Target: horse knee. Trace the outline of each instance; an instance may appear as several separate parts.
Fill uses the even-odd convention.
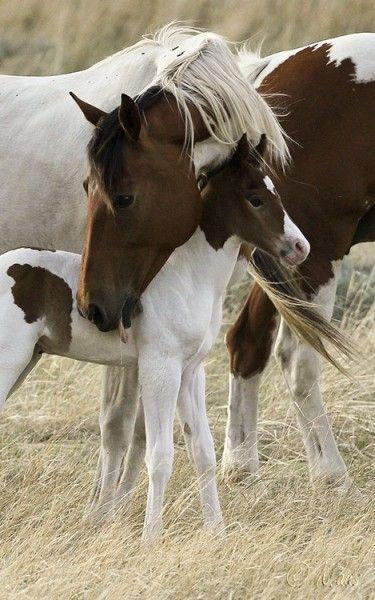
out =
[[[173,461],[173,448],[159,448],[157,447],[152,450],[150,454],[146,453],[146,460],[145,460],[148,472],[150,479],[154,481],[159,480],[168,481],[172,473]]]
[[[310,395],[315,385],[319,383],[320,371],[320,362],[316,353],[310,348],[301,345],[298,349],[290,375],[291,390],[293,395],[298,398],[304,398]]]
[[[192,440],[192,450],[194,457],[194,459],[200,474],[211,472],[215,472],[216,468],[216,458],[213,441],[211,433],[209,437],[205,436],[205,440],[200,436]]]
[[[112,411],[106,416],[101,424],[101,431],[102,443],[105,448],[110,448],[114,445],[118,445],[119,443],[123,443],[125,436],[124,422],[121,414],[117,411]]]
[[[320,368],[320,361],[315,351],[297,340],[288,330],[277,343],[275,349],[275,357],[281,368],[287,381],[293,396],[297,398],[304,397],[310,394],[315,383],[319,380]]]
[[[297,339],[293,337],[292,332],[288,329],[286,330],[284,329],[277,339],[275,345],[274,354],[276,361],[279,365],[282,371],[290,369],[292,362],[293,356],[296,351],[297,345]]]

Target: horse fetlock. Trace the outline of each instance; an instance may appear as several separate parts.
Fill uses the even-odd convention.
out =
[[[225,479],[231,481],[240,481],[250,476],[257,476],[259,469],[259,458],[256,449],[252,446],[247,446],[245,443],[238,447],[233,449],[225,448],[222,463],[222,474]]]

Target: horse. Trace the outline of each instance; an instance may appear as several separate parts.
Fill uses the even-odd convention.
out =
[[[0,407],[22,382],[44,353],[58,355],[85,361],[128,366],[127,397],[132,401],[123,409],[136,411],[139,383],[142,401],[140,408],[145,418],[149,487],[143,539],[149,541],[161,534],[164,492],[172,470],[173,450],[173,422],[176,406],[190,455],[197,471],[205,526],[221,527],[222,518],[215,480],[216,458],[205,408],[204,378],[204,358],[214,342],[220,328],[223,302],[226,288],[237,260],[241,242],[252,243],[289,264],[300,264],[309,254],[309,243],[287,215],[269,176],[262,171],[267,142],[264,135],[254,151],[243,134],[230,160],[201,183],[203,204],[200,226],[187,242],[175,250],[142,295],[142,312],[135,316],[127,330],[126,344],[119,330],[104,332],[80,314],[77,298],[81,257],[76,253],[26,248],[10,251],[0,256]],[[123,410],[116,406],[119,435],[106,455],[100,501],[102,514],[109,513],[130,485],[126,473],[117,490],[127,433],[123,423]],[[134,484],[142,452],[136,451],[137,461],[129,466]],[[131,360],[139,360],[139,377],[135,375]],[[108,270],[113,265],[109,254]]]
[[[375,240],[375,170],[373,144],[375,132],[375,34],[364,33],[344,36],[262,58],[245,51],[239,54],[239,63],[243,72],[261,93],[276,97],[284,114],[282,124],[291,141],[289,145],[292,161],[285,173],[279,169],[275,173],[278,188],[288,213],[310,241],[311,249],[308,259],[295,270],[302,279],[306,296],[320,307],[321,313],[329,320],[332,315],[340,266],[343,258],[355,243]],[[351,487],[351,480],[337,446],[323,403],[320,387],[320,363],[314,351],[292,335],[285,321],[279,322],[277,310],[256,282],[239,316],[226,335],[230,359],[230,388],[223,468],[225,475],[238,477],[258,474],[259,464],[257,445],[257,409],[260,381],[273,347],[293,399],[309,465],[311,478],[325,481],[342,493]],[[264,256],[264,271],[270,267],[270,261]]]
[[[194,146],[196,168],[209,168],[224,163],[236,141],[245,130],[255,147],[264,131],[269,139],[271,153],[276,162],[285,163],[288,153],[282,130],[273,112],[262,97],[242,75],[225,39],[211,33],[201,33],[185,27],[173,25],[164,28],[153,36],[113,55],[85,70],[75,73],[44,77],[0,76],[0,112],[2,127],[0,142],[0,205],[2,217],[0,224],[0,252],[21,246],[35,246],[81,253],[86,225],[87,204],[82,184],[87,172],[85,148],[91,137],[92,125],[82,118],[68,94],[70,90],[82,97],[88,102],[97,102],[103,111],[113,111],[123,91],[130,98],[145,98],[148,90],[157,88],[164,92],[148,111],[143,103],[141,137],[148,136],[147,147],[132,160],[132,177],[136,166],[135,159],[147,161],[149,188],[144,191],[143,203],[147,203],[147,214],[143,213],[141,226],[150,229],[150,224],[164,223],[168,229],[159,230],[159,238],[150,252],[156,259],[146,274],[147,266],[142,260],[143,248],[134,246],[136,277],[140,278],[139,289],[143,288],[174,246],[185,242],[200,219],[199,196],[195,179],[191,176],[191,166],[186,157]],[[107,408],[123,401],[125,371],[116,367],[108,367],[104,381],[101,414],[103,436],[112,426],[105,417]],[[162,179],[158,171],[161,140],[148,135],[144,117],[162,108],[165,125],[152,122],[149,131],[164,137],[164,129],[170,134],[175,124],[178,137],[168,142],[170,161],[164,161]],[[181,113],[186,121],[186,135],[182,136]],[[173,217],[183,211],[184,220],[179,224]],[[96,120],[101,111],[93,110],[89,116]],[[175,173],[181,176],[185,192],[180,193],[180,182]],[[198,141],[205,129],[208,140]],[[163,245],[163,238],[168,232],[168,246]],[[135,106],[125,98],[131,110]]]
[[[88,225],[77,298],[78,310],[102,331],[118,328],[137,330],[140,299],[143,311],[160,317],[165,314],[172,323],[161,332],[149,321],[141,336],[137,335],[138,363],[142,403],[136,418],[135,441],[129,446],[128,432],[133,430],[135,414],[129,417],[129,402],[120,401],[113,405],[108,405],[101,422],[102,432],[101,465],[93,498],[97,510],[111,510],[117,482],[121,480],[117,497],[131,489],[142,460],[144,444],[139,431],[146,430],[146,459],[149,475],[149,500],[145,518],[158,524],[166,482],[170,474],[173,443],[172,426],[175,405],[186,374],[195,379],[197,352],[200,358],[199,366],[212,343],[213,336],[210,321],[216,333],[220,321],[212,311],[217,301],[204,291],[206,285],[220,291],[220,310],[227,282],[235,264],[241,240],[250,243],[289,267],[300,263],[308,256],[309,244],[281,208],[274,215],[266,213],[260,186],[269,199],[277,196],[271,177],[260,172],[256,182],[253,172],[250,180],[248,169],[254,167],[246,138],[242,137],[226,169],[221,166],[198,174],[198,186],[202,191],[202,215],[200,232],[204,232],[204,247],[212,246],[207,257],[194,247],[184,263],[175,261],[182,247],[174,251],[156,279],[149,282],[145,290],[137,288],[130,297],[128,271],[122,267],[127,260],[132,231],[136,217],[132,212],[136,199],[132,194],[126,167],[125,151],[130,141],[122,132],[122,103],[116,111],[100,117],[88,147],[90,171],[86,184],[89,201]],[[324,320],[318,318],[307,304],[296,305],[286,313],[287,301],[266,287],[266,293],[271,295],[289,323],[302,338],[312,343],[317,333],[337,342]],[[160,289],[156,301],[149,302],[149,293],[171,265],[177,265],[178,279]],[[192,333],[184,329],[184,359],[180,364],[181,349],[174,341],[174,322],[187,324]],[[266,135],[262,135],[256,151],[261,158],[257,165],[259,171],[268,152]],[[230,208],[239,197],[243,199],[242,210],[230,215]],[[228,271],[221,261],[227,243],[229,254]],[[162,434],[158,441],[152,432],[152,424],[156,421]],[[248,236],[249,201],[252,207],[252,235]],[[95,107],[80,106],[87,119]],[[126,195],[126,202],[118,202],[116,189]],[[113,165],[115,165],[115,184],[112,190],[106,182],[114,176]],[[108,153],[109,160],[97,154],[97,147]],[[194,353],[190,343],[192,334],[197,345]],[[217,277],[224,283],[211,283],[210,277]],[[200,395],[203,384],[197,384],[196,393]],[[204,263],[204,279],[199,275]],[[163,358],[154,350],[155,342]],[[157,509],[150,508],[152,502],[156,502]],[[300,320],[292,321],[296,312]],[[107,139],[111,140],[109,150],[106,146]],[[186,315],[187,306],[190,312],[188,322]],[[271,240],[271,244],[265,243],[265,237]],[[132,314],[136,305],[138,315]],[[167,466],[159,469],[159,462]],[[280,240],[275,248],[275,237]],[[158,397],[163,406],[158,408]],[[123,460],[126,465],[121,474]],[[318,342],[314,348],[321,350]],[[234,253],[229,251],[233,243]],[[182,305],[176,301],[183,298]],[[196,326],[201,334],[196,335]]]

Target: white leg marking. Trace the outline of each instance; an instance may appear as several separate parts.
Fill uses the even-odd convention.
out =
[[[150,542],[156,539],[161,535],[163,527],[162,514],[166,487],[171,475],[174,451],[173,438],[173,424],[177,400],[181,382],[181,366],[178,360],[168,357],[162,357],[158,352],[141,352],[139,359],[139,377],[141,388],[141,395],[144,409],[146,433],[146,461],[149,477],[149,485],[145,520],[142,538],[144,542]]]
[[[350,486],[351,482],[344,462],[339,452],[324,406],[320,386],[320,377],[321,367],[320,360],[316,352],[299,341],[291,333],[283,320],[276,344],[275,354],[280,364],[288,386],[292,394],[299,424],[301,430],[311,473],[312,478],[322,477],[329,482],[334,482],[344,490]],[[320,307],[326,318],[330,318],[332,314],[337,284],[337,275],[321,289],[314,300]]]
[[[117,485],[120,478],[123,461],[133,433],[138,394],[138,373],[135,361],[124,368],[120,367],[106,367],[103,386],[100,419],[101,437],[101,448],[93,496],[92,508],[96,516],[100,518],[113,516]]]
[[[126,458],[123,474],[118,487],[117,494],[117,501],[125,501],[127,505],[131,500],[133,491],[136,485],[144,461],[146,448],[146,435],[145,428],[144,411],[141,399],[139,399],[133,436],[131,442]]]
[[[189,369],[184,373],[180,392],[178,399],[178,415],[187,445],[189,456],[195,466],[199,481],[199,487],[204,523],[208,527],[220,527],[223,522],[216,482],[216,460],[214,444],[207,417],[205,402],[205,374],[204,367],[201,363],[195,370]]]
[[[259,387],[261,379],[261,374],[257,374],[247,379],[237,376],[236,377],[231,374],[229,380],[229,393],[228,414],[225,443],[222,467],[224,474],[230,476],[234,474],[249,474],[256,475],[259,468],[259,462],[257,446],[257,428],[258,406]]]

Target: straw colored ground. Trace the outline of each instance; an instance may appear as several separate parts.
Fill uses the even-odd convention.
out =
[[[275,363],[270,364],[261,392],[260,443],[265,494],[257,494],[251,484],[218,484],[227,526],[225,539],[216,539],[202,533],[196,481],[188,462],[180,433],[176,429],[176,451],[174,475],[167,495],[166,532],[163,542],[145,550],[138,540],[143,520],[146,483],[144,475],[133,507],[127,515],[119,513],[114,523],[96,530],[83,519],[96,463],[99,438],[97,419],[101,368],[46,357],[17,394],[9,402],[0,422],[0,600],[12,598],[41,599],[94,598],[191,599],[372,598],[375,593],[375,515],[374,498],[375,290],[374,248],[362,245],[347,259],[340,285],[337,318],[344,312],[343,325],[362,350],[362,359],[351,367],[354,382],[325,365],[323,390],[338,442],[352,476],[363,495],[340,500],[333,492],[310,486],[300,435],[295,424],[293,407]],[[273,51],[352,31],[375,30],[375,16],[372,0],[215,0],[176,1],[94,0],[21,0],[0,0],[0,70],[9,73],[42,74],[81,68],[138,39],[141,34],[177,17],[195,19],[237,40],[256,33],[256,42],[265,37],[264,51]],[[207,403],[219,460],[222,453],[227,399],[227,360],[222,334],[207,362]],[[223,331],[234,317],[249,286],[243,284],[231,290],[227,298]]]
[[[141,548],[140,542],[146,487],[145,475],[139,487],[134,507],[126,514],[119,513],[114,523],[97,529],[82,520],[95,466],[99,441],[97,417],[100,368],[52,358],[45,358],[20,391],[10,401],[0,423],[1,470],[0,475],[0,598],[140,598],[144,599],[293,597],[298,598],[370,598],[374,592],[375,537],[374,480],[374,373],[375,271],[372,253],[361,248],[346,263],[339,296],[345,299],[344,326],[361,348],[363,359],[352,367],[353,383],[327,365],[324,370],[324,394],[339,444],[353,477],[363,494],[361,502],[356,496],[341,500],[331,491],[312,487],[309,482],[300,435],[296,429],[293,408],[277,368],[273,362],[263,383],[260,423],[260,444],[266,493],[257,495],[252,485],[220,483],[219,489],[227,525],[226,538],[215,539],[202,532],[196,481],[187,459],[180,433],[176,429],[176,453],[174,474],[167,496],[165,539],[151,548]],[[219,459],[222,451],[226,413],[227,359],[221,336],[207,363],[208,380],[207,401]],[[226,321],[230,321],[248,287],[243,284],[230,291],[226,303]]]

